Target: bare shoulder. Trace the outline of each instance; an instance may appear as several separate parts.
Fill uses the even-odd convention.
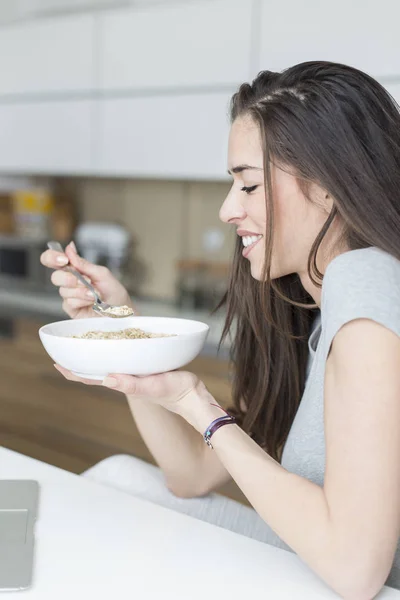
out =
[[[384,359],[393,359],[398,361],[400,358],[400,336],[390,328],[372,319],[366,318],[357,318],[345,323],[336,334],[333,340],[327,362],[327,367],[334,362],[337,364],[358,364],[372,359],[377,366]]]
[[[371,319],[360,318],[350,321],[340,328],[333,340],[326,364],[325,379],[325,401],[326,415],[330,414],[340,406],[346,404],[346,410],[359,403],[365,407],[370,406],[381,410],[387,402],[396,403],[396,412],[400,406],[400,340],[400,336],[389,328]]]

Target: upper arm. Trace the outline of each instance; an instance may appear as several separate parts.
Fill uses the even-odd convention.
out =
[[[372,557],[377,568],[386,573],[390,570],[400,530],[400,337],[380,324],[368,319],[356,319],[344,325],[335,336],[327,362],[325,377],[325,414],[326,466],[324,487],[331,517],[341,532],[343,544],[353,542],[367,561]]]

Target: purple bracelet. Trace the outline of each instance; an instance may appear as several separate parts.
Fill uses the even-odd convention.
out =
[[[213,449],[213,447],[210,440],[213,434],[221,427],[227,424],[233,424],[237,421],[234,417],[227,414],[227,415],[216,419],[212,422],[206,430],[203,435],[204,440],[211,449]]]

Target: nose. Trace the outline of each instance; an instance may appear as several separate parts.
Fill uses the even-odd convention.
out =
[[[232,187],[221,207],[219,213],[219,217],[222,222],[230,224],[240,223],[246,216],[246,212],[241,202],[239,195],[233,187]]]

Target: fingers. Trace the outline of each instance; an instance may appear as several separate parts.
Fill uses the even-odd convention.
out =
[[[52,269],[59,269],[59,268],[67,265],[69,261],[68,257],[64,254],[53,250],[48,250],[43,252],[40,258],[41,263],[45,266]]]
[[[54,285],[58,287],[68,287],[72,288],[76,287],[78,282],[77,278],[73,275],[67,272],[58,270],[53,272],[51,276],[51,280]]]
[[[84,285],[72,274],[62,270],[57,270],[52,273],[51,278],[52,283],[58,287],[74,288],[78,287],[79,288],[86,289]],[[84,278],[90,283],[90,279],[87,277]]]
[[[64,300],[63,306],[64,304],[67,309],[67,313],[69,309],[79,309],[86,308],[93,305],[94,301],[87,300],[76,298],[69,298],[71,299]]]
[[[54,366],[56,370],[68,380],[70,381],[82,383],[86,385],[103,385],[105,386],[127,394],[134,394],[137,388],[137,382],[140,378],[128,375],[111,375],[103,380],[105,381],[87,379],[78,377],[68,370],[55,363]],[[146,377],[146,381],[152,377]],[[109,382],[107,386],[105,382]]]
[[[75,287],[67,287],[61,286],[59,289],[59,293],[62,298],[67,299],[78,299],[85,302],[87,305],[94,302],[94,297],[92,293],[88,289],[83,286]]]
[[[45,266],[52,269],[59,269],[69,264],[79,270],[82,274],[99,278],[103,277],[107,269],[101,266],[95,265],[84,259],[77,254],[75,243],[71,242],[65,247],[65,253],[57,252],[53,250],[47,250],[43,252],[40,258],[41,263]]]
[[[87,385],[102,385],[128,395],[142,395],[144,396],[151,395],[151,389],[154,385],[154,379],[159,376],[137,377],[129,375],[115,374],[110,375],[103,380],[103,382],[95,380],[80,378],[76,376],[70,371],[55,363],[54,367],[67,379],[71,381],[83,383]]]
[[[54,364],[54,366],[59,373],[63,375],[66,379],[70,381],[82,383],[86,385],[95,385],[99,386],[103,382],[96,380],[80,378],[76,376],[70,371],[64,368],[57,364]]]
[[[108,269],[102,266],[96,265],[88,261],[77,254],[75,246],[72,241],[66,248],[65,251],[67,257],[71,265],[85,275],[89,276],[93,281],[99,280],[103,278]]]
[[[103,385],[127,395],[135,395],[138,397],[151,397],[155,398],[160,396],[160,392],[165,393],[165,386],[166,374],[154,375],[142,377],[138,377],[130,375],[116,374],[111,374],[103,380]]]
[[[65,254],[51,250],[47,250],[42,254],[40,259],[42,264],[47,267],[55,270],[52,274],[51,279],[52,283],[58,287],[63,288],[80,288],[84,289],[84,285],[73,275],[61,268],[69,264],[80,272],[89,283],[103,280],[109,274],[109,270],[105,267],[93,264],[78,255],[74,242],[70,242],[65,249]],[[80,292],[77,297],[83,299],[84,297]],[[63,293],[61,297],[67,297]]]
[[[131,375],[112,374],[103,379],[103,386],[116,390],[128,395],[132,395],[137,394],[138,387],[138,383],[139,378]]]
[[[78,308],[72,308],[70,304],[71,300],[64,300],[62,304],[62,310],[66,313],[72,318],[75,318],[78,314],[80,309]]]

